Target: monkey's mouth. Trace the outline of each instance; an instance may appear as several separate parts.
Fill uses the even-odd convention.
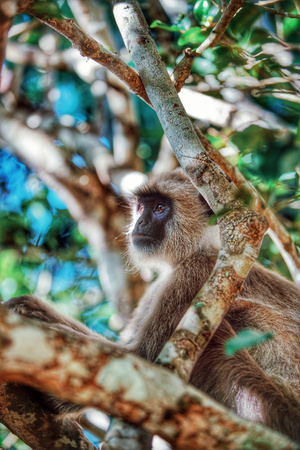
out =
[[[139,234],[135,234],[133,235],[132,236],[132,242],[134,246],[140,249],[147,247],[148,249],[150,246],[154,246],[154,241],[152,237],[147,235]]]

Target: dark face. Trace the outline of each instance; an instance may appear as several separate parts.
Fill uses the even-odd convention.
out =
[[[137,213],[139,217],[136,222],[134,229],[132,232],[132,240],[133,244],[137,249],[146,251],[153,250],[158,247],[162,243],[165,236],[165,226],[168,220],[170,219],[172,211],[172,204],[170,199],[157,194],[141,196],[137,204]]]

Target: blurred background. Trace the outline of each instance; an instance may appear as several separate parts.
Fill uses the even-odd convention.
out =
[[[152,276],[148,273],[135,274],[126,263],[126,225],[128,218],[127,198],[134,187],[151,174],[175,168],[177,164],[154,111],[142,100],[129,92],[119,79],[96,62],[81,55],[66,38],[27,14],[16,15],[10,29],[1,79],[0,138],[0,296],[3,301],[22,294],[33,294],[55,305],[58,310],[82,321],[94,330],[115,340]],[[279,13],[282,9],[290,16],[300,14],[299,0],[288,0],[283,2],[247,2],[230,24],[225,35],[216,47],[207,49],[194,60],[192,71],[180,95],[187,112],[214,146],[249,180],[279,217],[290,233],[296,245],[300,246],[299,182],[300,168],[300,52],[300,19],[270,12],[269,5]],[[196,49],[205,39],[220,16],[222,4],[215,0],[145,0],[140,3],[160,51],[171,74],[186,48]],[[120,56],[133,67],[114,21],[110,4],[103,0],[58,0],[44,3],[43,10],[56,17],[73,18],[86,33]],[[291,277],[276,245],[266,236],[259,259],[262,264]],[[8,442],[8,432],[2,428],[0,432],[0,448],[27,448],[21,441]]]

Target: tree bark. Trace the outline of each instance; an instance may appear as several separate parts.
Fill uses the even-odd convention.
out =
[[[246,422],[196,389],[186,384],[172,373],[129,354],[125,354],[113,345],[95,338],[79,336],[52,329],[47,329],[37,322],[9,313],[4,306],[0,304],[0,377],[6,381],[26,384],[48,392],[66,400],[87,406],[96,407],[109,414],[123,419],[165,439],[177,450],[214,448],[219,449],[240,449],[247,445],[257,449],[263,440],[265,449],[297,449],[296,445],[287,438],[259,424]]]

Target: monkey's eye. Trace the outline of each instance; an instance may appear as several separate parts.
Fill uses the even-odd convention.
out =
[[[143,214],[144,209],[144,205],[140,203],[138,203],[137,207],[137,211],[141,214]]]
[[[166,207],[167,206],[162,203],[158,203],[155,208],[155,211],[160,212],[164,211]]]

